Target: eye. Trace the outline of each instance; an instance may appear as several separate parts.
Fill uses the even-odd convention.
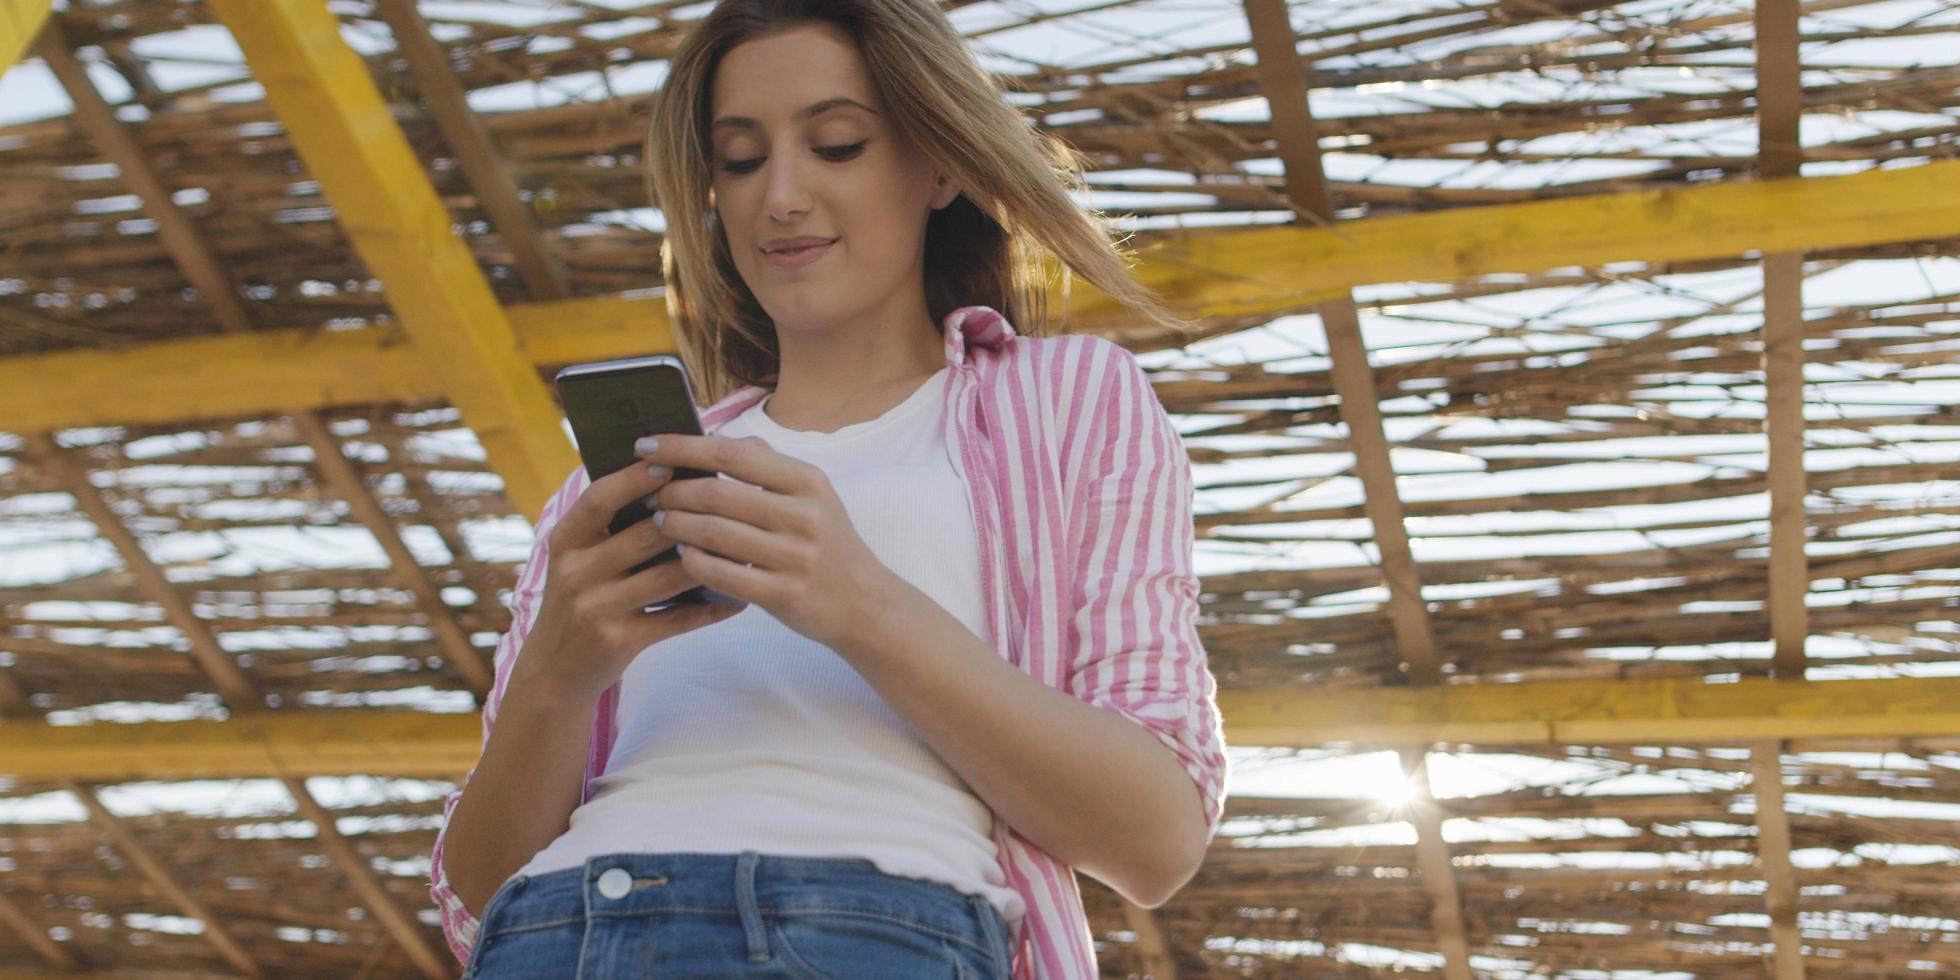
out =
[[[814,151],[826,159],[835,162],[841,162],[857,156],[869,142],[868,138],[853,144],[818,147]],[[724,172],[737,175],[753,173],[767,157],[756,157],[743,160],[727,160],[722,163],[721,168]]]
[[[828,159],[835,161],[847,160],[859,154],[870,140],[866,139],[853,144],[817,148],[818,153]]]

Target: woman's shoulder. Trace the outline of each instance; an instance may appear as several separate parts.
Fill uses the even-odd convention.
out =
[[[1040,379],[1046,394],[1077,402],[1079,395],[1097,396],[1132,390],[1148,390],[1148,383],[1142,366],[1133,352],[1115,341],[1096,334],[1073,333],[1047,336],[1017,335],[1001,348],[1003,366],[1013,364],[1018,370],[993,371],[996,381],[1011,383],[1013,378],[1030,376]],[[1099,404],[1090,408],[1109,408],[1114,406]],[[1014,363],[1024,359],[1028,362],[1025,366]]]
[[[1127,348],[1101,335],[1086,333],[1070,333],[1044,336],[1014,335],[998,347],[1000,362],[1013,365],[1025,359],[1040,373],[1054,380],[1104,373],[1113,368],[1125,371],[1141,370],[1134,354]]]

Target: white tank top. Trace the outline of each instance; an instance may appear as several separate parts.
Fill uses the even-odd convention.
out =
[[[1026,910],[1020,895],[1007,884],[991,837],[994,813],[849,664],[830,649],[788,628],[757,604],[730,618],[647,647],[624,671],[618,709],[618,739],[588,801],[572,812],[568,829],[519,871],[532,876],[581,865],[591,856],[620,852],[741,852],[869,859],[885,873],[933,880],[990,900],[1014,935]],[[879,418],[826,432],[784,429],[766,414],[767,396],[715,432],[732,438],[759,436],[778,451],[822,468],[866,544],[887,567],[929,596],[991,646],[968,490],[953,467],[942,427],[948,366]]]

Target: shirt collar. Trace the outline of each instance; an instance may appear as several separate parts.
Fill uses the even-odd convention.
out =
[[[1017,334],[1007,318],[991,307],[977,305],[958,308],[948,315],[943,322],[944,347],[947,363],[957,371],[966,366],[968,348],[998,350]],[[771,391],[777,375],[772,373],[760,384],[745,385],[730,392],[715,404],[702,411],[703,426],[710,432],[717,429],[722,421],[757,402]]]
[[[943,331],[947,364],[957,369],[966,363],[966,349],[970,346],[993,350],[1001,347],[1017,333],[1004,316],[992,308],[985,306],[966,306],[955,310],[945,318]]]
[[[998,349],[1017,334],[1005,316],[989,306],[976,305],[959,308],[948,314],[943,323],[944,350],[947,364],[957,369],[965,365],[967,348],[974,347],[989,350]],[[773,372],[762,380],[766,383],[774,382],[779,375]]]

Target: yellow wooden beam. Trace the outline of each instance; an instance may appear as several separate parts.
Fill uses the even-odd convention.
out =
[[[52,0],[0,0],[0,74],[3,74],[19,60],[33,42],[52,11]]]
[[[1378,744],[1452,742],[1491,744],[1667,744],[1778,739],[1921,737],[1960,735],[1960,676],[1830,681],[1747,679],[1717,685],[1686,678],[1520,684],[1455,685],[1334,691],[1298,690],[1220,691],[1218,701],[1230,742],[1250,745],[1311,746],[1340,742]]]
[[[12,430],[25,431],[104,425],[141,425],[281,414],[299,408],[329,408],[445,398],[445,385],[419,349],[407,343],[400,328],[345,331],[272,330],[135,345],[0,358],[0,416]],[[521,355],[535,370],[573,362],[676,350],[659,301],[600,298],[514,306],[505,311],[522,347]]]
[[[1451,209],[1346,222],[1332,229],[1275,226],[1205,234],[1164,242],[1138,252],[1140,279],[1185,312],[1209,315],[1255,314],[1337,298],[1354,285],[1408,281],[1453,281],[1493,273],[1522,273],[1623,261],[1662,263],[1766,252],[1825,249],[1960,235],[1960,160],[1846,175],[1763,181],[1729,181],[1701,186],[1552,199],[1487,207]],[[1107,297],[1097,295],[1079,302],[1073,310],[1089,322],[1107,322],[1114,312]]]
[[[482,739],[480,718],[475,712],[448,714],[394,710],[308,710],[260,712],[219,721],[53,726],[32,719],[0,722],[0,772],[32,779],[70,779],[99,783],[147,778],[180,779],[337,775],[368,775],[451,779],[469,770],[478,760]]]
[[[1157,245],[1142,254],[1137,274],[1189,312],[1202,316],[1279,311],[1338,297],[1355,285],[1403,280],[1452,280],[1477,274],[1634,260],[1658,263],[1737,255],[1747,251],[1842,247],[1960,235],[1960,160],[1849,175],[1764,182],[1739,181],[1675,191],[1633,193],[1434,212],[1344,223],[1334,230],[1282,227],[1211,232]],[[402,334],[391,330],[323,332],[308,329],[0,359],[0,416],[16,429],[149,423],[272,414],[297,406],[326,407],[445,397],[448,360],[401,348]],[[676,349],[661,298],[599,298],[511,306],[501,312],[529,369]],[[1125,320],[1106,297],[1077,282],[1071,312],[1073,329],[1120,329]]]
[[[1918,738],[1960,735],[1960,677],[1834,681],[1777,681],[1755,678],[1720,685],[1677,679],[1324,690],[1221,691],[1218,698],[1228,741],[1238,745],[1313,746],[1352,742],[1385,747],[1440,742],[1511,745],[1740,743],[1760,739]],[[479,715],[390,710],[269,711],[222,721],[52,726],[33,720],[0,721],[0,773],[25,779],[132,780],[367,774],[381,776],[454,779],[476,763],[482,744]]]
[[[317,179],[363,262],[382,280],[390,304],[415,346],[418,358],[483,443],[493,468],[505,479],[510,497],[525,513],[537,513],[578,461],[548,389],[520,348],[506,314],[465,244],[453,231],[451,219],[360,57],[341,38],[338,20],[320,0],[213,0],[212,6],[233,34],[312,176]]]

